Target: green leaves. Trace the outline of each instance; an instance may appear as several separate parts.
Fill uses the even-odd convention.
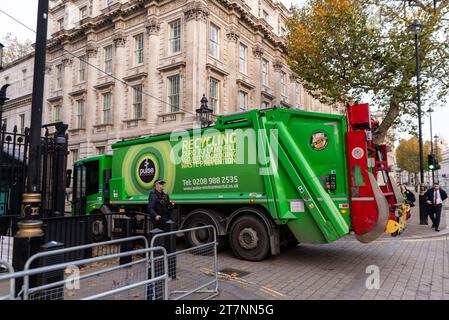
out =
[[[298,76],[305,89],[314,97],[323,102],[332,103],[369,96],[380,109],[384,109],[387,115],[392,105],[400,111],[389,113],[397,118],[388,119],[387,123],[394,123],[404,115],[409,114],[416,99],[415,60],[414,34],[407,28],[415,18],[419,18],[424,25],[424,29],[419,34],[423,102],[433,97],[439,99],[446,97],[449,84],[449,43],[442,23],[449,0],[439,2],[438,10],[428,6],[421,6],[411,9],[398,1],[375,0],[367,1],[345,0],[310,0],[307,6],[300,9],[295,9],[287,24],[289,32],[286,41],[290,67]],[[385,134],[389,127],[385,125],[381,128],[381,134]]]

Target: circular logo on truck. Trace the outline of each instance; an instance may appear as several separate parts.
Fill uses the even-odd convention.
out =
[[[362,148],[358,147],[355,147],[352,151],[351,153],[353,158],[358,160],[362,158],[364,156],[364,152]]]
[[[317,151],[320,151],[326,148],[328,144],[328,135],[324,132],[317,132],[313,134],[310,139],[310,144],[313,149]]]
[[[156,170],[154,162],[149,158],[144,158],[140,163],[138,167],[138,175],[141,181],[147,184],[153,181],[153,180],[155,176],[155,172]]]
[[[157,159],[154,154],[149,153],[145,152],[140,155],[135,163],[134,168],[135,179],[138,184],[142,187],[146,189],[152,187],[154,180],[158,178],[156,174],[159,174],[159,167]]]

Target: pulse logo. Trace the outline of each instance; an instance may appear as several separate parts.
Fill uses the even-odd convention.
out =
[[[144,158],[146,159],[143,159],[139,166],[139,177],[141,181],[147,184],[151,182],[154,179],[155,175],[155,166],[154,161],[148,158]]]

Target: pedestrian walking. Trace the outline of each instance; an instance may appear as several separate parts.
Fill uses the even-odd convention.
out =
[[[440,188],[439,183],[434,183],[432,188],[428,189],[424,195],[426,202],[428,205],[428,214],[432,221],[432,228],[435,228],[435,231],[440,232],[439,227],[443,202],[447,199],[447,194],[444,190]]]
[[[148,212],[152,219],[153,223],[155,227],[165,231],[165,222],[171,219],[171,215],[173,206],[170,201],[169,196],[164,190],[164,186],[166,182],[162,178],[155,181],[153,190],[149,193],[148,208]]]

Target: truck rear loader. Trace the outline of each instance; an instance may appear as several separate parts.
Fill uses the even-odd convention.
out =
[[[214,125],[210,127],[122,141],[113,144],[113,154],[96,156],[79,160],[74,165],[73,211],[75,215],[106,212],[147,212],[148,195],[156,179],[163,178],[166,182],[165,188],[174,204],[174,217],[180,229],[210,224],[216,228],[220,249],[230,245],[235,255],[242,259],[257,261],[279,253],[281,245],[294,245],[298,243],[329,243],[353,233],[360,242],[369,243],[385,233],[395,236],[404,231],[409,210],[391,175],[387,159],[387,145],[375,145],[372,138],[379,123],[371,118],[368,104],[348,105],[346,115],[334,115],[279,108],[256,110],[217,117]],[[186,234],[186,242],[190,245],[197,245],[210,240],[211,234],[203,230]]]

